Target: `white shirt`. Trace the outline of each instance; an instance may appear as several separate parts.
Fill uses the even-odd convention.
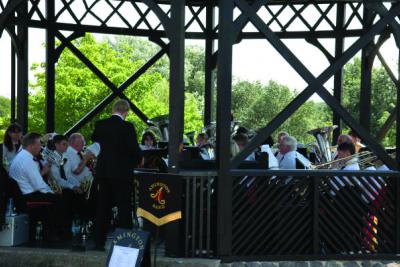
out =
[[[73,176],[72,178],[71,173],[68,159],[67,159],[63,166],[64,168],[66,179],[62,178],[61,175],[61,166],[57,164],[53,164],[51,165],[50,174],[51,176],[55,181],[61,188],[71,189],[77,185],[77,183],[79,187],[79,183]],[[64,155],[61,158],[66,159]]]
[[[335,176],[329,182],[331,186],[332,187],[337,190],[340,190],[340,187],[350,186],[354,186],[354,184],[347,176],[343,176],[341,177]],[[355,171],[360,170],[360,169],[357,158],[351,159],[353,160],[348,161],[346,165],[342,168],[342,170],[351,171]],[[352,176],[352,180],[355,181],[359,186],[360,182],[357,177]],[[335,196],[337,194],[332,190],[331,189],[331,194]]]
[[[266,144],[261,146],[261,151],[264,152],[268,153],[268,168],[270,169],[274,169],[279,168],[279,163],[277,158],[276,158],[268,144]],[[279,153],[277,154],[280,155],[280,158],[283,156]]]
[[[39,192],[44,193],[53,193],[53,192],[43,179],[40,173],[40,168],[38,162],[34,161],[33,156],[31,153],[24,149],[22,149],[16,156],[12,162],[10,168],[9,174],[11,178],[15,180],[18,184],[20,189],[24,195],[39,191]]]
[[[310,164],[309,160],[302,155],[296,151],[292,151],[288,152],[283,155],[279,153],[277,157],[279,161],[279,168],[282,169],[296,169],[296,159],[297,159],[303,164],[305,168],[308,168]]]
[[[86,177],[92,176],[92,174],[89,169],[89,168],[85,166],[80,174],[75,174],[74,172],[78,167],[81,161],[82,161],[78,154],[78,153],[79,152],[72,147],[70,145],[64,155],[65,158],[67,158],[67,164],[64,168],[66,172],[68,182],[69,182],[75,186],[80,186],[81,181],[85,180]]]
[[[3,144],[2,151],[2,155],[3,163],[2,161],[3,166],[6,170],[8,172],[12,161],[15,157],[17,153],[21,150],[22,146],[21,145],[19,149],[17,152],[13,144],[13,148],[12,151],[9,151],[7,147]]]
[[[244,160],[247,161],[255,161],[255,152],[253,152]]]
[[[114,116],[118,116],[119,117],[123,120],[125,120],[123,116],[121,114],[117,113],[113,113],[112,115]]]

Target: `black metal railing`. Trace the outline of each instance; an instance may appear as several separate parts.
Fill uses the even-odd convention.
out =
[[[216,228],[215,220],[217,215],[216,202],[217,204],[216,193],[216,178],[215,173],[205,172],[187,172],[183,175],[184,191],[183,213],[184,227],[184,257],[211,257],[215,255],[216,247],[215,238],[217,229]]]
[[[394,172],[360,171],[282,171],[252,172],[247,170],[233,172],[232,219],[232,259],[258,258],[258,259],[284,256],[288,258],[302,256],[306,258],[324,257],[339,258],[343,256],[350,258],[356,258],[380,255],[395,256],[398,252],[398,211],[399,207],[398,182],[398,173]]]
[[[213,257],[222,258],[227,261],[289,259],[298,260],[328,259],[395,258],[400,250],[399,224],[400,212],[399,173],[390,171],[381,172],[375,171],[289,170],[232,170],[232,197],[224,205],[231,205],[232,216],[229,220],[232,231],[228,232],[231,242],[230,255],[219,255],[217,245],[218,230],[216,224],[218,214],[216,201],[225,201],[217,198],[217,173],[212,171],[186,171],[181,173],[183,185],[182,196],[182,227],[179,240],[183,240],[183,257]]]

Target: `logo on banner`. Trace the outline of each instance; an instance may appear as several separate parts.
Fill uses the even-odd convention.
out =
[[[182,188],[182,180],[180,176],[168,174],[146,173],[142,173],[136,174],[139,186],[139,204],[137,210],[137,215],[141,217],[145,218],[154,224],[160,226],[165,224],[182,218],[181,208]]]
[[[166,202],[165,195],[166,194],[170,194],[170,190],[168,186],[166,184],[159,182],[155,182],[157,183],[153,183],[149,188],[150,194],[150,196],[154,201],[152,205],[153,208],[158,210],[165,209]]]

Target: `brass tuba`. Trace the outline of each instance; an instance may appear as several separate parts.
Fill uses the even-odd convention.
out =
[[[169,123],[169,116],[168,114],[166,115],[162,115],[148,120],[148,122],[151,126],[146,130],[148,130],[152,131],[155,135],[159,137],[159,141],[167,142],[169,139],[169,133],[168,129]]]
[[[317,142],[317,148],[319,148],[315,151],[317,156],[318,162],[323,163],[329,162],[332,160],[331,143],[331,138],[333,130],[338,127],[335,125],[331,126],[328,126],[315,129],[308,131],[307,133],[312,135],[316,138]]]

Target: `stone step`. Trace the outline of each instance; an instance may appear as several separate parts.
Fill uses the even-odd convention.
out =
[[[20,247],[0,247],[0,266],[3,267],[101,267],[106,266],[107,252],[88,251],[84,252],[72,252],[71,250],[63,249],[32,248]],[[157,257],[157,267],[172,267],[176,266],[183,267],[385,267],[400,267],[400,262],[388,261],[303,261],[299,262],[291,261],[269,262],[245,262],[223,263],[216,259],[205,259],[189,258],[185,259],[177,258]]]

